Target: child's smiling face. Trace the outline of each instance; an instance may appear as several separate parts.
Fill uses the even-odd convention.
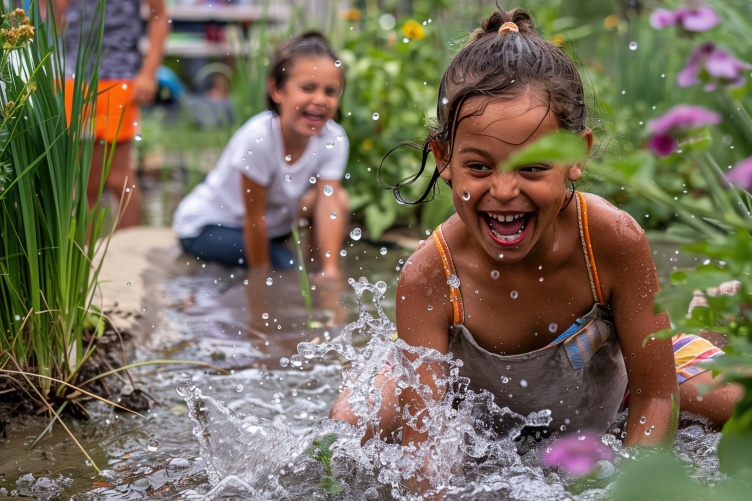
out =
[[[282,86],[278,87],[270,83],[270,92],[273,99],[279,106],[280,120],[283,128],[301,136],[308,137],[315,135],[320,131],[327,121],[334,117],[339,101],[342,85],[342,71],[331,59],[325,56],[309,58],[300,58],[287,70],[291,73]]]
[[[550,111],[547,99],[535,91],[528,91],[517,96],[504,99],[483,96],[472,98],[463,105],[453,142],[451,158],[447,158],[448,150],[435,142],[431,144],[444,180],[451,181],[455,209],[468,230],[492,259],[511,264],[528,255],[538,243],[546,241],[561,210],[570,195],[565,182],[578,180],[582,174],[582,163],[564,166],[544,163],[525,166],[506,172],[498,168],[513,153],[529,145],[544,135],[560,128],[554,113]],[[588,129],[582,140],[590,142],[592,136]]]

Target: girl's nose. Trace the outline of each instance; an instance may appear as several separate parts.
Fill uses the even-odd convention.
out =
[[[504,172],[497,170],[491,178],[491,185],[490,194],[495,198],[499,200],[509,200],[519,196],[519,185],[517,171],[508,172]]]

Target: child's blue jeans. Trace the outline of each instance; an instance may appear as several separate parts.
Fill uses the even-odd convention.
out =
[[[243,228],[234,228],[216,225],[207,225],[197,237],[187,238],[180,238],[180,245],[185,252],[208,262],[217,262],[227,266],[244,267],[248,266],[245,255],[243,232]],[[270,239],[269,244],[269,255],[273,267],[279,269],[293,269],[296,265],[296,260],[293,253],[285,244],[290,234]]]

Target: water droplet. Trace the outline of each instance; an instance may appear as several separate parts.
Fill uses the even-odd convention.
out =
[[[309,178],[309,183],[311,184],[315,184],[316,182],[316,178],[312,176],[312,177]]]
[[[526,388],[528,386],[528,382],[524,379],[520,381],[520,386],[524,388]]]
[[[340,67],[342,64],[343,63],[339,60],[336,60],[334,63],[335,67]]]
[[[379,113],[373,113],[372,117],[373,119],[374,120],[378,120],[380,117]]]
[[[491,274],[491,278],[495,280],[499,278],[500,274],[501,273],[497,270],[492,270]]]
[[[288,162],[290,162],[292,160],[292,156],[288,154],[288,155],[285,156],[285,160]]]
[[[327,256],[327,258],[331,256],[331,255],[330,251],[326,251],[325,256],[326,258]]]
[[[515,290],[513,290],[512,292],[511,290],[510,297],[513,299],[517,299],[518,297],[518,292]]]
[[[539,280],[541,282],[545,281],[544,280],[544,277],[540,277]]]
[[[273,284],[273,279],[271,278],[267,278],[266,283],[269,287],[270,286]]]
[[[355,228],[350,232],[350,236],[352,240],[359,241],[362,236],[362,230],[359,228]]]
[[[286,367],[289,365],[290,361],[289,359],[285,357],[281,357],[280,360],[280,364],[282,367]]]
[[[552,324],[549,324],[548,328],[551,333],[555,333],[557,331],[558,327],[559,326],[555,323],[550,323]]]
[[[148,451],[153,452],[157,451],[160,445],[158,440],[152,439],[148,441],[147,448]]]
[[[337,215],[336,213],[332,213],[331,212],[330,217],[332,220],[336,219]]]
[[[328,141],[325,146],[326,146],[327,149],[331,149],[335,146],[334,142],[330,141]]]
[[[340,252],[340,256],[344,257],[347,256],[347,251],[343,249]]]
[[[470,193],[465,189],[463,189],[462,194],[461,196],[464,201],[469,201],[470,199]]]
[[[651,434],[654,427],[652,426],[648,428],[644,431],[645,435],[649,435]]]
[[[387,254],[388,251],[387,250],[385,247],[382,247],[379,252],[382,256]]]
[[[132,285],[130,281],[125,284],[129,287]]]
[[[237,393],[238,392],[239,393],[243,391],[243,386],[242,384],[238,384],[235,389]]]
[[[441,100],[442,105],[447,105],[449,101],[447,97],[443,97]]]
[[[507,384],[510,380],[510,378],[506,376],[501,376],[501,381],[503,384]]]
[[[630,41],[632,42],[629,42],[628,46],[631,51],[633,51],[637,50],[638,46],[638,43],[634,41]]]
[[[428,311],[432,311],[433,310],[433,306],[432,305],[428,305],[428,308],[427,306]]]
[[[460,286],[460,280],[458,276],[453,274],[452,274],[448,277],[447,281],[447,285],[452,288],[459,288]]]
[[[284,176],[284,180],[287,182],[291,182],[292,178],[293,177],[289,174],[287,174]]]
[[[337,140],[341,142],[342,141],[343,141],[344,136],[343,134],[339,134],[337,137]]]
[[[644,416],[642,416],[639,421],[641,425],[646,423],[646,417]]]
[[[141,141],[143,139],[143,135],[141,133],[137,133],[134,135],[134,139],[137,141]]]
[[[323,189],[323,191],[324,195],[329,196],[333,195],[334,189],[331,185],[325,185]]]
[[[246,278],[243,283],[245,284],[243,285],[248,285],[249,283],[249,282]]]
[[[261,315],[262,319],[267,320],[269,318],[269,314],[265,312]]]
[[[344,179],[350,179],[350,174],[348,173],[346,173],[344,177],[346,178]]]

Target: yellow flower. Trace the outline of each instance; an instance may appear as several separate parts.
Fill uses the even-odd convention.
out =
[[[566,40],[563,34],[557,34],[552,37],[552,43],[558,47],[562,47],[564,44]]]
[[[604,28],[609,29],[609,30],[614,29],[619,26],[620,20],[618,16],[614,15],[610,15],[605,18],[604,17],[603,24]]]
[[[351,8],[345,9],[340,10],[340,16],[342,20],[354,22],[361,20],[362,16],[361,10],[356,8]]]
[[[421,24],[413,20],[406,21],[401,30],[403,35],[407,38],[413,40],[422,40],[425,36],[425,30]]]
[[[368,151],[372,149],[374,145],[373,140],[370,138],[366,138],[361,142],[363,150]]]

